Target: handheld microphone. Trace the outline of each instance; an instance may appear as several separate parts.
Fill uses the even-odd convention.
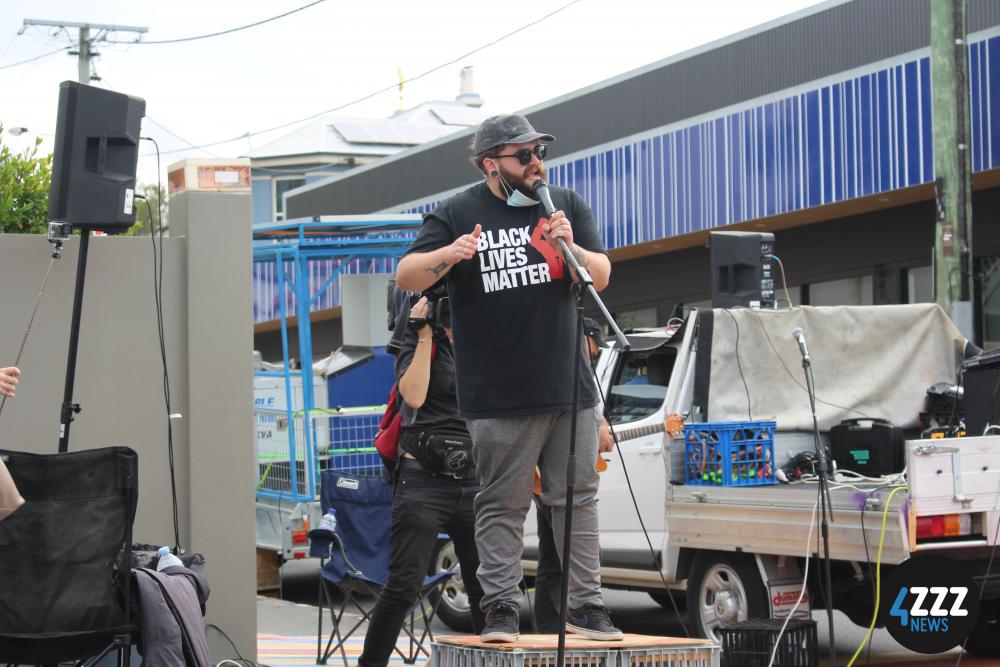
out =
[[[798,344],[802,358],[807,363],[811,362],[810,356],[807,349],[805,337],[802,328],[798,327],[793,330],[792,334]]]
[[[541,201],[548,215],[550,216],[557,210],[552,201],[547,183],[543,179],[539,179],[533,184],[532,188]]]
[[[593,286],[593,280],[587,270],[579,262],[572,252],[563,238],[559,237],[556,240],[567,264],[575,271],[580,282],[587,285]],[[549,216],[553,215],[557,210],[551,198],[547,183],[541,179],[537,179],[532,186],[533,191],[537,194]]]

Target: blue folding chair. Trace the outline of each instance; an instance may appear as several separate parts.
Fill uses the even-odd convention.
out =
[[[340,651],[346,667],[350,667],[344,644],[363,623],[370,622],[377,596],[388,580],[393,488],[381,475],[363,475],[327,470],[321,473],[321,507],[324,514],[333,508],[337,519],[335,532],[319,529],[310,530],[310,556],[322,558],[320,574],[317,664],[325,664],[333,652]],[[430,625],[442,595],[430,596],[457,572],[453,569],[425,577],[419,596],[410,611],[409,619],[403,628],[409,639],[408,651],[395,650],[407,664],[414,664],[421,653],[431,656],[424,644],[426,639],[434,640]],[[324,608],[329,610],[334,627],[323,649],[323,622]],[[346,630],[345,613],[350,608],[357,610],[361,617]],[[332,588],[336,588],[343,597],[338,610],[334,609]],[[418,638],[418,616],[423,626]]]

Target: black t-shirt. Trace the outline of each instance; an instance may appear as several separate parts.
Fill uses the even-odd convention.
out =
[[[576,320],[571,274],[562,257],[541,235],[541,224],[548,219],[542,206],[514,207],[494,196],[484,181],[448,199],[426,217],[420,233],[408,252],[428,252],[444,246],[482,224],[478,255],[453,266],[447,275],[456,355],[459,412],[469,418],[540,414],[569,410],[572,406],[573,355]],[[564,211],[572,223],[575,243],[590,251],[605,252],[592,211],[575,191],[553,186],[549,188],[555,207]],[[598,399],[583,344],[579,360],[581,377],[580,407],[593,407]]]
[[[403,401],[400,408],[403,430],[411,429],[443,435],[454,435],[468,438],[469,434],[464,419],[459,417],[456,399],[455,364],[453,349],[444,333],[434,336],[434,351],[432,355],[430,378],[425,403],[418,409],[412,409]],[[417,344],[417,333],[408,328],[396,360],[395,369],[397,383],[411,364]]]

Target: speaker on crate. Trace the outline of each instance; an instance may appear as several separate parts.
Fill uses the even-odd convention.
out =
[[[48,221],[67,223],[78,229],[102,231],[113,234],[123,232],[135,223],[134,200],[140,124],[145,112],[145,101],[139,98],[66,80],[60,86],[52,176],[48,208]]]
[[[710,250],[712,294],[712,307],[723,308],[735,306],[769,308],[775,307],[774,279],[771,259],[774,243],[774,235],[766,232],[732,232],[710,232]]]

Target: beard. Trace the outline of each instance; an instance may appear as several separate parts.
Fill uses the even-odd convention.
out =
[[[512,188],[519,191],[526,196],[533,199],[537,199],[537,195],[531,186],[536,180],[536,176],[543,181],[546,180],[546,172],[544,166],[540,164],[534,164],[524,167],[519,166],[517,170],[512,171],[508,170],[501,165],[498,165],[500,174],[506,183]]]

